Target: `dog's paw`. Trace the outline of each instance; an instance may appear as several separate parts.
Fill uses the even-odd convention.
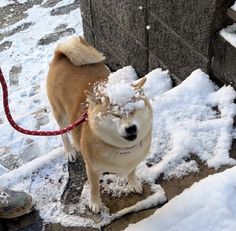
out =
[[[136,181],[130,181],[128,184],[128,188],[129,192],[134,192],[140,194],[142,193],[142,183],[138,180],[134,180]]]
[[[97,214],[101,211],[103,210],[105,211],[109,209],[101,202],[91,202],[90,201],[89,206],[93,213]]]
[[[66,156],[68,157],[69,162],[74,163],[76,161],[77,155],[76,151],[75,150],[71,150],[73,151],[66,152]]]

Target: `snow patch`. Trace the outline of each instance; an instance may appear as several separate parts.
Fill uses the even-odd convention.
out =
[[[11,30],[24,23],[33,23],[28,29],[16,33],[3,39],[1,43],[8,41],[12,42],[12,46],[8,49],[1,52],[0,59],[1,66],[8,85],[10,85],[11,72],[12,66],[22,66],[21,72],[17,76],[18,86],[9,86],[9,103],[13,118],[24,127],[31,130],[35,129],[40,130],[53,130],[58,129],[55,119],[50,113],[50,108],[46,93],[46,78],[48,70],[48,66],[52,58],[56,43],[45,45],[38,45],[38,41],[46,35],[55,32],[56,28],[66,22],[66,28],[73,28],[78,35],[82,34],[82,25],[80,15],[80,9],[73,10],[66,15],[53,16],[49,13],[56,7],[45,8],[35,4],[33,7],[27,10],[27,17],[8,27],[0,29],[0,33],[4,33]],[[12,128],[7,121],[2,107],[0,107],[0,118],[4,123],[0,125],[1,132],[0,141],[0,147],[7,147],[9,151],[0,156],[0,163],[5,163],[8,159],[13,168],[13,157],[15,160],[15,166],[19,166],[33,159],[45,154],[62,145],[60,136],[54,137],[39,137],[25,136],[19,133]],[[74,3],[71,1],[60,1],[60,6]],[[2,106],[2,99],[0,99],[0,103]],[[64,39],[69,38],[66,35]],[[4,172],[1,170],[0,175]],[[4,1],[0,1],[2,5]],[[44,22],[47,22],[46,27]]]
[[[233,24],[225,28],[220,31],[220,35],[233,46],[236,47],[236,23]]]
[[[0,7],[4,7],[11,4],[14,4],[14,1],[8,0],[1,0],[0,3]]]
[[[156,211],[153,215],[135,224],[130,225],[125,231],[141,231],[145,230],[152,231],[180,231],[184,230],[195,231],[203,230],[212,231],[231,231],[235,230],[236,224],[236,196],[235,198],[236,190],[236,167],[234,167],[221,173],[210,176],[193,185],[191,188],[186,190],[180,195],[175,197],[161,208]]]
[[[232,10],[236,11],[236,1],[231,8]]]
[[[206,74],[200,70],[196,70],[184,81],[179,85],[164,93],[155,97],[151,102],[153,110],[153,131],[152,142],[149,155],[146,161],[140,164],[138,171],[143,180],[150,182],[154,182],[162,172],[165,178],[176,176],[179,177],[198,170],[196,161],[190,161],[192,155],[196,155],[199,159],[203,161],[210,167],[218,168],[222,165],[232,165],[236,164],[235,160],[230,158],[229,151],[231,147],[233,135],[233,119],[236,113],[236,105],[234,104],[235,92],[231,86],[225,86],[220,89],[214,85]]]

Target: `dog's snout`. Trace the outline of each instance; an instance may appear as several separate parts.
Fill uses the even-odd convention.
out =
[[[126,133],[129,134],[133,135],[137,133],[137,127],[134,123],[134,125],[132,125],[128,127],[125,128]]]

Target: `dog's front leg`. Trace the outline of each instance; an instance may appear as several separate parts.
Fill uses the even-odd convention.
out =
[[[130,192],[132,192],[141,193],[142,191],[142,184],[137,178],[135,171],[135,168],[128,176],[128,187]]]
[[[96,214],[99,213],[103,206],[103,204],[101,200],[100,193],[100,188],[99,184],[100,174],[96,172],[90,168],[87,167],[86,169],[89,183],[90,185],[90,195],[91,193],[90,199],[89,206],[92,211]]]

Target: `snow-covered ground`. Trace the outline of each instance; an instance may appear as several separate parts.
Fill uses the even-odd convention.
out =
[[[225,28],[220,31],[220,35],[226,40],[233,46],[236,48],[236,23],[233,24]]]
[[[236,10],[236,0],[235,3],[232,5],[231,10],[232,8],[235,12]]]
[[[224,28],[220,31],[220,35],[226,40],[233,46],[236,47],[236,23],[235,23],[231,25],[225,28]],[[232,10],[236,11],[236,1],[231,7]]]
[[[47,8],[37,5],[27,10],[27,17],[6,28],[0,29],[0,33],[4,33],[12,30],[25,23],[33,23],[29,28],[4,38],[0,43],[0,45],[7,41],[12,42],[12,47],[1,52],[0,59],[1,67],[8,84],[10,93],[10,106],[13,117],[19,124],[26,128],[33,130],[52,130],[58,128],[50,112],[49,103],[46,96],[45,83],[49,64],[56,46],[56,42],[45,45],[39,45],[38,41],[46,35],[58,31],[58,27],[74,28],[75,34],[80,35],[83,33],[80,15],[80,9],[73,10],[67,14],[61,15],[51,15],[50,12],[54,9],[71,3],[73,1],[62,1],[53,7]],[[11,128],[7,121],[3,111],[3,107],[0,107],[0,118],[3,122],[0,126],[1,133],[0,140],[0,175],[5,172],[20,166],[40,156],[45,154],[61,145],[61,141],[60,137],[35,137],[22,135]],[[11,71],[13,67],[19,67],[21,71],[18,75],[14,75]],[[17,79],[17,84],[12,84],[14,78]],[[1,98],[0,104],[3,103]],[[62,39],[66,39],[67,36]]]
[[[145,230],[152,231],[181,231],[185,230],[192,231],[232,231],[236,230],[236,167],[234,167],[221,173],[210,176],[195,184],[189,189],[185,190],[182,194],[174,198],[157,211],[153,215],[142,221],[128,227],[125,231],[141,231]]]
[[[225,86],[219,89],[202,70],[195,70],[182,84],[173,88],[168,72],[161,69],[156,69],[148,74],[144,88],[153,108],[153,132],[151,148],[147,159],[138,166],[137,173],[141,181],[149,183],[152,188],[153,194],[132,207],[120,211],[111,215],[103,213],[99,224],[83,216],[88,204],[89,191],[88,184],[84,186],[80,202],[71,207],[71,214],[63,213],[64,205],[59,201],[68,180],[68,174],[67,161],[64,156],[60,137],[29,137],[16,132],[9,125],[4,115],[2,107],[0,107],[0,169],[0,187],[12,188],[18,190],[23,190],[32,194],[42,218],[47,222],[56,222],[66,225],[99,227],[127,213],[151,207],[163,202],[165,198],[164,191],[159,185],[155,185],[155,181],[162,173],[165,178],[179,177],[198,170],[198,163],[190,158],[195,155],[210,167],[218,168],[222,165],[235,165],[236,161],[229,156],[233,135],[233,119],[236,113],[236,108],[234,101],[236,94],[232,86]],[[28,10],[28,17],[6,28],[0,29],[0,33],[12,30],[23,23],[32,22],[31,26],[27,29],[4,38],[0,43],[0,45],[7,41],[11,41],[13,46],[1,52],[0,63],[10,88],[10,104],[13,115],[19,124],[29,129],[51,130],[57,128],[55,121],[51,114],[45,88],[45,82],[49,63],[52,57],[56,43],[51,43],[47,45],[39,45],[38,41],[46,35],[54,32],[63,24],[67,24],[66,27],[74,29],[77,35],[82,34],[81,22],[79,9],[72,10],[68,14],[56,16],[51,15],[50,12],[57,7],[72,3],[72,1],[61,1],[56,6],[45,8],[41,6],[34,6]],[[213,230],[215,224],[233,231],[235,216],[235,201],[233,197],[235,189],[235,166],[231,170],[211,177],[197,184],[159,210],[153,217],[141,225],[153,224],[161,230],[183,230],[186,224],[191,224],[187,230],[198,230],[202,227],[207,227],[202,230]],[[127,193],[126,179],[117,177],[113,175],[104,175],[102,189],[114,196],[119,196],[123,193]],[[131,67],[126,67],[113,74],[110,79],[110,83],[117,83],[117,79],[132,82],[137,76]],[[17,76],[17,84],[12,84],[11,77],[11,70],[13,66],[21,67],[21,71]],[[81,216],[73,216],[73,210],[80,210]],[[0,6],[7,5],[10,1],[3,0]],[[205,226],[204,219],[211,219]],[[203,221],[196,224],[197,219]],[[211,212],[212,216],[206,216]],[[213,219],[214,213],[217,219]],[[130,226],[134,230],[139,230]]]

